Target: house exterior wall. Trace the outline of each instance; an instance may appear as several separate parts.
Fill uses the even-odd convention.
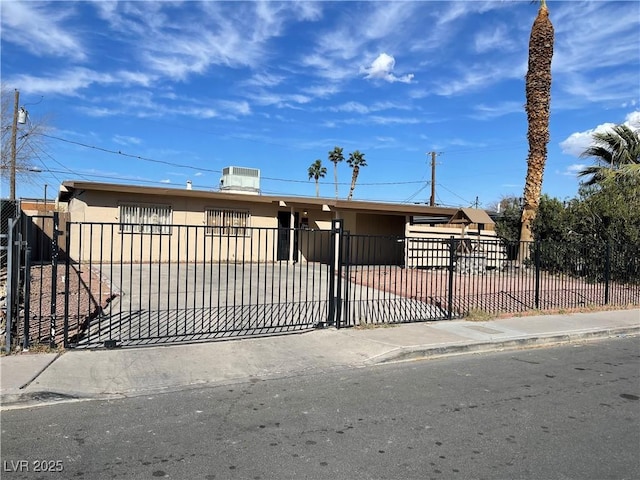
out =
[[[309,230],[301,230],[299,233],[299,249],[302,261],[327,263],[330,261],[331,243],[331,233],[333,213],[316,210],[307,210],[308,226]]]
[[[68,204],[60,203],[59,210],[66,208],[71,226],[69,255],[72,259],[111,262],[236,262],[276,261],[284,259],[328,263],[332,247],[331,236],[332,219],[343,219],[343,228],[351,234],[348,255],[350,264],[401,264],[411,267],[442,267],[450,265],[448,241],[451,237],[477,240],[496,239],[492,224],[480,225],[482,229],[478,235],[477,224],[464,227],[457,225],[411,225],[409,213],[397,213],[385,205],[370,204],[365,207],[356,202],[333,205],[312,199],[279,199],[275,197],[198,195],[193,192],[146,188],[138,190],[109,190],[107,185],[101,189],[75,188]],[[170,226],[157,227],[154,232],[121,231],[120,208],[122,204],[145,206],[167,206],[171,208]],[[207,209],[240,211],[249,213],[248,227],[235,225],[231,233],[219,234],[221,230],[207,226],[206,213]],[[278,212],[285,212],[298,218],[300,229],[293,235],[286,229],[278,229]],[[492,263],[487,266],[499,266],[502,251],[498,242],[480,242]],[[462,212],[468,216],[475,212]]]
[[[378,215],[370,213],[356,213],[350,220],[355,220],[355,227],[352,231],[345,225],[345,230],[349,230],[352,236],[349,247],[349,263],[354,264],[365,264],[400,265],[403,261],[403,253],[401,241],[407,219],[404,215]]]
[[[80,194],[68,203],[69,221],[83,223],[71,225],[69,253],[72,259],[81,261],[126,262],[217,262],[221,261],[240,262],[273,261],[277,258],[278,236],[278,211],[291,211],[291,207],[282,207],[274,203],[255,203],[249,198],[245,201],[226,202],[214,199],[152,196],[146,195],[89,191]],[[299,231],[298,240],[298,254],[291,257],[306,261],[324,261],[328,258],[330,250],[329,238],[333,213],[314,209],[292,208],[303,218],[308,218],[309,231]],[[138,233],[122,232],[120,226],[120,208],[121,204],[171,206],[171,225],[167,233]],[[223,209],[248,212],[250,216],[246,236],[226,235],[213,235],[208,232],[205,213],[206,209]]]

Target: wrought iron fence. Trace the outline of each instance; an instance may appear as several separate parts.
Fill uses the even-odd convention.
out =
[[[640,305],[640,252],[638,246],[620,245],[604,245],[597,249],[592,245],[572,244],[550,241],[523,243],[508,243],[501,240],[485,240],[470,238],[416,238],[351,235],[345,233],[343,312],[341,326],[460,318],[477,312],[495,315],[534,310],[566,309],[604,305]]]
[[[527,311],[610,305],[640,305],[640,252],[638,246],[545,242],[523,244],[476,238],[408,238],[403,236],[355,235],[343,230],[341,221],[335,221],[331,231],[249,227],[234,231],[210,226],[169,225],[162,228],[123,228],[120,224],[67,222],[62,215],[47,216],[24,217],[9,243],[20,246],[12,271],[20,296],[7,313],[13,320],[12,341],[26,347],[33,343],[85,347],[158,344],[300,331],[330,324],[339,328],[368,324],[393,323],[460,318],[478,311],[494,315]]]

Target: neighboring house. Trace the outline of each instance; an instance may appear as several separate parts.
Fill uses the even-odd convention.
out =
[[[46,200],[42,199],[34,199],[22,198],[20,201],[20,207],[21,211],[30,216],[47,215],[52,215],[55,210],[56,205],[56,201],[50,199]]]
[[[80,181],[66,181],[61,185],[58,200],[59,210],[67,212],[65,216],[72,223],[94,223],[93,228],[83,227],[83,238],[78,238],[71,229],[70,250],[72,258],[82,260],[99,256],[98,247],[118,259],[124,250],[125,262],[130,250],[146,244],[154,251],[151,261],[175,261],[177,243],[207,260],[207,249],[215,247],[220,251],[217,260],[244,261],[267,255],[269,260],[326,261],[331,247],[329,242],[332,219],[342,219],[344,227],[353,237],[368,235],[395,237],[410,237],[478,235],[494,238],[493,222],[483,210],[462,209],[435,207],[422,205],[356,201],[309,197],[274,196],[220,191],[192,190],[190,184],[184,189],[112,184]],[[375,258],[382,263],[404,263],[407,258],[395,258],[408,253],[382,247]],[[365,260],[365,252],[352,252],[351,258]],[[172,237],[162,251],[160,237]],[[192,229],[177,227],[178,225],[200,227]],[[463,221],[464,229],[454,223]]]

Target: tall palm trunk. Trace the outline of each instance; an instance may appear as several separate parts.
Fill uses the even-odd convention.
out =
[[[319,197],[319,179],[317,176],[315,179],[316,193],[316,197]]]
[[[520,241],[533,241],[533,235],[532,228],[539,204],[544,170],[547,154],[547,144],[549,140],[549,125],[551,86],[551,65],[553,53],[554,35],[554,28],[549,18],[549,14],[545,0],[542,0],[537,16],[533,24],[530,37],[529,48],[528,69],[526,77],[526,108],[528,124],[528,133],[529,151],[527,161],[527,171],[524,192],[524,203],[521,221]],[[520,248],[520,262],[528,257],[529,248]]]
[[[336,200],[338,197],[338,180],[337,165],[337,161],[334,161],[334,178],[335,190],[335,194]]]
[[[347,200],[352,200],[352,198],[356,183],[359,172],[359,168],[356,164],[353,169],[352,179],[351,183],[350,190]]]

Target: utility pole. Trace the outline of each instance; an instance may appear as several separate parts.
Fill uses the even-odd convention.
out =
[[[435,196],[436,174],[436,158],[439,153],[432,151],[427,153],[431,155],[431,191],[430,201],[429,203],[431,207],[435,206]]]
[[[10,180],[10,200],[15,200],[16,190],[16,159],[17,151],[16,153],[17,131],[18,118],[19,96],[19,90],[15,89],[15,95],[14,108],[12,125],[11,146]]]

